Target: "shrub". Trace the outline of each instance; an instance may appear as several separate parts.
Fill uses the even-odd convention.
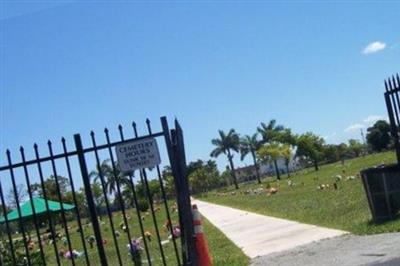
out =
[[[149,208],[149,203],[144,199],[140,199],[139,198],[138,203],[137,209],[142,212],[146,212]]]

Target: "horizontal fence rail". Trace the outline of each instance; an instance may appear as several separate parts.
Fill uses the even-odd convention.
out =
[[[173,146],[177,141],[172,141],[166,118],[161,117],[162,131],[153,132],[150,120],[146,119],[146,134],[139,135],[137,125],[133,122],[127,135],[121,125],[117,126],[118,140],[112,142],[109,130],[105,128],[103,135],[106,143],[98,144],[96,134],[91,130],[89,147],[85,147],[79,134],[74,135],[74,143],[67,143],[66,138],[61,139],[61,152],[55,152],[53,142],[49,141],[44,149],[49,155],[43,156],[38,144],[34,144],[32,153],[34,158],[27,159],[26,150],[21,146],[19,153],[19,162],[13,162],[14,155],[8,150],[6,151],[7,165],[0,166],[0,265],[188,265],[194,259],[187,254],[187,243],[194,245],[193,234],[186,240],[187,234],[180,231],[193,225],[181,225],[182,217],[192,216],[187,210],[190,199],[188,194],[177,198],[177,191],[189,191],[181,188],[183,175],[176,174],[187,166],[174,166],[175,158],[180,158]],[[141,169],[125,175],[120,171],[115,152],[115,146],[133,141],[140,141],[148,138],[155,138],[164,142],[171,165],[161,169],[159,165],[153,168]],[[176,121],[180,135],[182,132]],[[185,214],[180,210],[187,208]],[[181,146],[179,153],[184,152]]]

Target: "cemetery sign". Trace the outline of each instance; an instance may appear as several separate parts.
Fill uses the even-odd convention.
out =
[[[121,172],[125,174],[130,173],[138,169],[150,168],[159,165],[161,162],[160,155],[157,144],[156,139],[151,137],[152,138],[147,138],[123,143],[116,146],[116,153],[118,162]]]

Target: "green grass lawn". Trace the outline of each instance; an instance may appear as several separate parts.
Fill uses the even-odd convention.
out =
[[[375,224],[371,222],[371,216],[362,184],[360,179],[338,182],[338,190],[331,189],[321,190],[316,189],[321,184],[332,184],[334,180],[333,176],[340,174],[344,177],[357,175],[363,169],[381,164],[394,162],[395,156],[393,152],[387,152],[358,158],[346,161],[344,167],[340,162],[324,166],[317,172],[312,169],[306,169],[293,174],[291,179],[296,185],[288,186],[287,178],[283,177],[280,182],[270,182],[271,187],[277,187],[279,191],[276,195],[268,196],[264,193],[257,195],[245,195],[244,191],[261,187],[266,187],[267,181],[263,180],[261,185],[254,183],[242,185],[237,192],[233,187],[222,189],[196,196],[200,199],[219,204],[267,215],[333,228],[344,230],[357,234],[370,234],[400,231],[400,219],[382,224]]]
[[[218,229],[211,225],[208,221],[204,220],[204,230],[215,265],[248,265],[248,259],[241,250],[223,235]],[[109,265],[118,265],[117,254],[113,240],[111,227],[107,216],[101,217],[101,228],[102,236],[107,242],[104,246]],[[149,231],[152,235],[152,240],[148,242],[152,265],[162,265],[161,255],[151,214],[147,214],[143,222],[145,231]],[[121,233],[117,240],[122,259],[123,265],[133,265],[132,261],[128,252],[127,244],[129,243],[127,235],[119,226],[123,220],[120,211],[113,213],[113,220],[116,230]],[[70,221],[68,224],[72,244],[72,248],[78,251],[83,251],[80,235],[77,231],[78,225],[76,221]],[[139,237],[141,233],[135,210],[131,209],[126,212],[131,217],[128,223],[131,234],[131,237]],[[162,246],[167,261],[167,265],[178,265],[172,240],[170,238],[169,242]],[[166,220],[166,214],[162,205],[156,216],[162,241],[168,240],[169,232],[162,226]],[[47,265],[57,265],[53,244],[52,246],[47,240],[44,247]],[[87,243],[89,257],[91,265],[100,265],[96,244],[92,250]],[[68,246],[59,239],[56,243],[59,250],[63,249],[67,252]],[[85,257],[83,256],[75,259],[75,265],[86,265]],[[85,237],[93,234],[91,225],[84,227],[84,233]],[[177,211],[171,214],[172,223],[177,225],[178,217]],[[61,265],[71,265],[71,261],[61,257]],[[143,265],[148,265],[145,251],[142,251],[142,257]],[[58,224],[56,227],[57,232],[64,233],[64,229]],[[176,239],[177,247],[180,253],[180,239]],[[31,232],[32,239],[36,239],[36,235],[34,231]],[[14,238],[20,238],[21,234],[12,236]],[[5,239],[7,235],[2,235],[0,239]],[[87,223],[87,219],[83,219],[83,223]],[[38,243],[34,249],[39,249]],[[19,251],[24,252],[23,247]]]

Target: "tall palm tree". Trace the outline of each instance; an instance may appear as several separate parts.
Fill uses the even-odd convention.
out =
[[[257,127],[257,131],[261,134],[263,141],[263,143],[271,142],[272,141],[276,141],[279,136],[279,133],[284,130],[284,126],[275,124],[277,123],[275,119],[271,119],[268,124],[266,124],[262,122],[258,128]]]
[[[239,152],[240,146],[239,135],[234,131],[236,130],[232,129],[226,134],[223,130],[219,130],[219,138],[213,139],[211,140],[212,144],[217,147],[211,152],[210,156],[213,157],[217,157],[222,154],[225,154],[228,158],[230,166],[231,174],[234,181],[235,187],[237,189],[238,189],[238,185],[233,162],[233,156],[232,151]]]
[[[278,168],[277,161],[281,156],[282,158],[283,150],[282,145],[276,142],[273,142],[266,144],[261,147],[257,150],[257,153],[260,159],[265,162],[269,162],[271,161],[274,163],[276,175],[277,175],[277,179],[280,180],[280,172]]]
[[[259,170],[259,166],[257,162],[256,152],[262,145],[262,144],[258,139],[258,133],[255,133],[251,136],[247,135],[240,139],[240,148],[241,158],[242,162],[243,160],[249,153],[252,155],[254,166],[256,170],[256,172],[258,183],[261,183]]]

